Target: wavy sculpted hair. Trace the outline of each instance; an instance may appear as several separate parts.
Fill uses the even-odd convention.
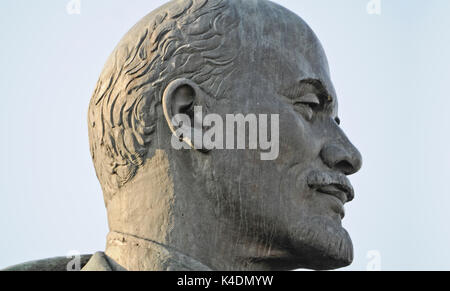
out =
[[[236,9],[230,5],[234,0],[177,0],[169,3],[148,15],[132,28],[121,41],[109,58],[100,77],[90,103],[88,115],[88,123],[91,155],[104,195],[106,204],[117,191],[133,178],[145,162],[155,134],[158,114],[164,89],[171,81],[181,77],[190,79],[195,82],[207,93],[218,98],[226,89],[223,81],[233,72],[233,62],[239,52],[239,39],[236,29],[239,23]]]

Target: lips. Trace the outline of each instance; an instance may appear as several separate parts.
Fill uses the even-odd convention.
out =
[[[353,200],[354,198],[354,190],[350,182],[347,177],[343,174],[334,172],[318,171],[314,171],[309,174],[307,179],[309,187],[315,190],[320,193],[330,195],[335,197],[341,201],[344,204]]]

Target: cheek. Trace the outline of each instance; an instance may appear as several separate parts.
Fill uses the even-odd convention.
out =
[[[299,212],[305,214],[306,208],[308,208],[307,201],[309,201],[314,194],[310,190],[307,184],[307,177],[311,170],[315,169],[320,158],[320,139],[313,133],[315,132],[310,122],[306,120],[296,112],[290,112],[285,109],[284,114],[280,115],[280,153],[277,162],[282,169],[282,186],[280,193],[283,197],[283,201],[286,201],[285,210],[289,209],[293,211],[291,214],[298,216]]]
[[[262,209],[268,216],[277,215],[280,219],[287,218],[299,217],[299,213],[305,213],[306,203],[312,194],[307,185],[306,178],[309,172],[314,169],[319,158],[320,148],[318,139],[314,136],[314,132],[309,121],[305,120],[302,116],[287,107],[281,107],[279,118],[280,119],[279,128],[279,132],[280,144],[279,155],[276,160],[268,162],[259,162],[257,171],[258,175],[253,184],[253,189],[257,189],[258,196],[250,202],[260,206],[255,209]]]
[[[266,96],[259,98],[257,103],[252,106],[251,111],[257,114],[277,114],[279,117],[278,134],[279,132],[279,155],[276,161],[280,166],[286,165],[290,166],[294,162],[311,160],[318,156],[317,151],[318,143],[314,135],[314,131],[311,127],[310,122],[303,118],[301,114],[295,111],[291,104],[287,104],[275,95]],[[269,122],[268,127],[270,128],[271,124]]]
[[[302,116],[292,110],[284,110],[280,115],[280,146],[279,163],[292,167],[293,164],[302,163],[308,164],[316,159],[320,151],[318,148],[318,144],[311,128],[309,121],[305,120]]]

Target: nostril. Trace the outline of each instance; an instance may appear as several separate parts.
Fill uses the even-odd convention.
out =
[[[347,161],[343,160],[335,164],[334,168],[342,172],[347,175],[349,175],[355,173],[355,169],[351,163]]]

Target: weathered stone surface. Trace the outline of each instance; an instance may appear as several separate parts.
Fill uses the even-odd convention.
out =
[[[121,41],[107,62],[98,82],[89,107],[89,132],[91,152],[97,175],[102,186],[110,229],[105,256],[100,258],[114,270],[283,270],[299,268],[334,269],[352,263],[353,251],[351,239],[341,224],[344,213],[343,205],[353,199],[354,193],[347,176],[359,171],[362,163],[361,155],[339,127],[337,96],[331,80],[326,56],[317,37],[301,18],[285,8],[265,0],[175,0],[152,12],[132,28]],[[193,125],[200,118],[194,107],[201,107],[204,114],[216,114],[224,120],[228,114],[266,114],[279,121],[279,127],[269,133],[272,138],[279,137],[277,159],[261,160],[262,149],[210,149],[196,139],[177,132],[184,128],[189,134],[197,125],[180,127],[174,118],[183,113]],[[187,149],[177,150],[172,144],[174,135],[186,143]],[[103,264],[93,262],[88,269],[105,269]]]

